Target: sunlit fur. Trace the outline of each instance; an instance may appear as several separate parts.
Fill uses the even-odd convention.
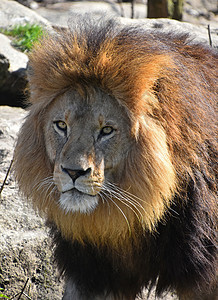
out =
[[[26,197],[32,199],[36,208],[45,213],[47,219],[55,224],[64,238],[81,242],[88,241],[96,245],[105,245],[130,253],[133,245],[137,248],[137,237],[140,232],[155,232],[157,223],[171,213],[172,202],[179,201],[181,205],[186,205],[186,189],[191,179],[194,183],[197,173],[203,174],[209,183],[205,181],[201,198],[202,211],[206,211],[214,225],[217,205],[215,195],[215,174],[213,170],[215,158],[214,150],[215,146],[215,114],[213,108],[217,99],[216,86],[216,58],[213,52],[201,46],[186,43],[187,36],[145,34],[143,29],[132,26],[117,26],[110,21],[103,27],[83,24],[74,30],[61,32],[53,36],[47,36],[35,48],[30,57],[29,70],[29,78],[31,95],[30,100],[31,104],[30,111],[20,132],[15,152],[15,174],[21,190]],[[94,211],[88,214],[65,212],[58,204],[58,193],[52,179],[53,163],[49,161],[45,148],[46,141],[43,134],[46,122],[46,112],[53,101],[70,87],[85,97],[98,89],[112,96],[127,109],[132,126],[132,135],[135,141],[119,171],[122,175],[122,180],[115,182],[105,182],[99,196],[102,200]],[[201,222],[200,216],[197,222]],[[129,239],[131,235],[133,242]]]

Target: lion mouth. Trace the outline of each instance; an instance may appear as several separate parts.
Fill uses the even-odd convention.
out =
[[[97,195],[95,194],[91,194],[87,191],[86,193],[86,191],[82,191],[75,187],[73,188],[72,188],[68,190],[62,192],[63,194],[67,193],[71,193],[72,195],[72,197],[79,195],[77,194],[82,195],[88,195],[94,197]]]
[[[80,191],[75,188],[70,189],[70,190],[62,192],[60,197],[59,200],[59,204],[60,206],[66,213],[71,212],[89,213],[93,211],[97,206],[98,205],[99,197],[96,195],[91,195],[87,193]]]

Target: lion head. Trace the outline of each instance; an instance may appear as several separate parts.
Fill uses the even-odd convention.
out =
[[[202,136],[200,126],[196,129],[191,123],[190,127],[186,121],[192,109],[190,102],[181,102],[189,88],[184,77],[182,87],[186,92],[181,92],[181,82],[184,72],[198,82],[197,75],[178,63],[176,51],[169,53],[160,42],[156,41],[151,48],[150,39],[141,39],[139,30],[132,28],[125,34],[124,29],[120,29],[109,22],[103,32],[98,25],[95,30],[83,27],[78,32],[70,31],[44,38],[30,56],[29,82],[31,94],[30,101],[32,105],[20,132],[15,152],[15,174],[21,190],[27,198],[31,198],[35,206],[44,213],[49,221],[55,223],[65,238],[69,240],[90,241],[94,243],[109,243],[115,246],[129,235],[135,236],[135,228],[153,231],[159,220],[164,218],[173,198],[179,187],[179,179],[191,174],[190,163],[198,165],[200,160],[196,154],[197,142],[207,137]],[[200,106],[195,119],[203,124],[206,120]],[[195,94],[201,103],[202,94],[196,89]]]

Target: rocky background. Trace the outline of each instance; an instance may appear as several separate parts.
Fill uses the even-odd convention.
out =
[[[52,260],[52,249],[47,230],[44,226],[44,221],[32,210],[31,205],[24,201],[20,196],[11,171],[3,187],[4,180],[13,156],[13,150],[16,139],[17,133],[27,112],[19,107],[24,107],[23,102],[27,96],[23,91],[27,83],[26,77],[26,71],[28,56],[20,52],[11,46],[11,40],[6,36],[0,33],[0,187],[1,191],[0,206],[0,287],[4,290],[1,292],[16,300],[22,291],[21,299],[44,300],[56,300],[61,299],[63,287],[63,281],[59,278]],[[34,23],[40,24],[48,31],[53,30],[58,27],[66,27],[68,22],[72,22],[75,13],[93,12],[97,15],[101,14],[114,15],[118,17],[122,15],[127,18],[120,18],[122,23],[132,22],[144,24],[145,28],[156,30],[189,32],[195,40],[209,44],[208,29],[209,24],[213,47],[218,47],[217,9],[218,5],[216,0],[190,0],[185,2],[183,19],[185,22],[178,22],[174,20],[160,19],[146,19],[146,4],[142,1],[137,2],[135,8],[135,20],[126,19],[130,16],[130,4],[125,2],[121,5],[114,1],[96,2],[85,1],[77,2],[64,2],[60,0],[40,0],[36,1],[28,0],[11,1],[7,0],[0,0],[0,28],[10,28],[17,24]],[[163,299],[177,299],[174,295],[167,294]],[[155,295],[151,294],[149,299],[153,299]]]

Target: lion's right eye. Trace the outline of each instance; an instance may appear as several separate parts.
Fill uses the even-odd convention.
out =
[[[58,120],[60,121],[55,121],[54,124],[55,129],[59,131],[59,132],[63,132],[65,135],[67,130],[67,125],[64,121]]]
[[[109,135],[114,131],[114,128],[110,126],[106,126],[102,128],[100,132],[100,133],[102,136]]]

